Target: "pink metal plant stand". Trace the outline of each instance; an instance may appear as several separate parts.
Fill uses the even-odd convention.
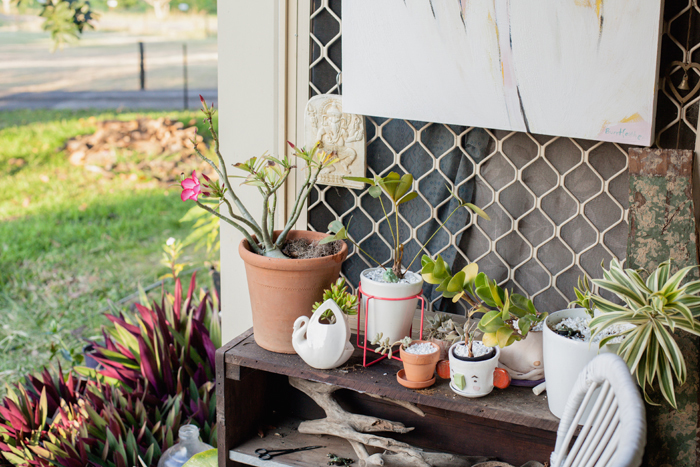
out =
[[[421,304],[421,314],[419,340],[423,339],[423,329],[425,305],[425,299],[422,292],[413,296],[401,298],[388,298],[375,296],[364,293],[360,284],[358,287],[358,301],[362,309],[362,297],[367,298],[367,303],[364,311],[365,315],[364,325],[363,340],[361,345],[360,337],[361,319],[362,312],[358,313],[357,336],[357,347],[363,349],[363,367],[368,367],[388,357],[388,354],[382,355],[378,358],[368,363],[367,360],[367,351],[377,354],[374,350],[367,345],[367,324],[370,311],[370,304],[372,300],[399,301],[410,300],[416,298],[420,300]],[[398,357],[392,356],[392,359],[403,361]],[[412,326],[411,333],[412,335]]]

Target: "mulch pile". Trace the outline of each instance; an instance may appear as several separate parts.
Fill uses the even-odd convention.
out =
[[[174,182],[182,172],[188,175],[194,170],[200,171],[211,168],[194,153],[193,138],[202,152],[206,149],[202,137],[197,135],[195,126],[186,127],[181,123],[164,117],[156,119],[144,118],[128,121],[120,121],[114,120],[97,122],[97,131],[90,135],[82,135],[69,140],[64,148],[69,157],[70,163],[76,166],[83,166],[88,170],[111,177],[117,174],[131,174],[140,173],[162,182]]]

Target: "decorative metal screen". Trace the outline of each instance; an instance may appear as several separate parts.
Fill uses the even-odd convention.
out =
[[[457,189],[461,197],[483,208],[491,218],[490,222],[470,216],[464,209],[453,217],[427,247],[431,254],[440,254],[457,270],[470,262],[477,262],[481,270],[500,283],[532,298],[538,310],[551,312],[564,308],[573,297],[573,289],[579,276],[601,277],[601,261],[626,257],[628,192],[629,184],[627,146],[609,143],[403,120],[366,117],[368,177],[393,171],[413,173],[419,197],[402,206],[399,213],[401,238],[411,238],[404,256],[406,265],[455,205],[447,189]],[[364,191],[318,185],[312,195],[309,206],[309,230],[327,231],[328,222],[340,217],[346,225],[351,219],[350,236],[380,261],[389,260],[391,234],[383,218],[381,206]],[[313,0],[311,17],[310,95],[339,92],[336,76],[341,70],[341,0]],[[657,141],[665,147],[694,147],[699,96],[682,108],[664,88],[660,91]],[[688,52],[675,36],[686,38],[689,13],[697,9],[687,0],[668,0],[662,54],[662,76],[671,60],[683,60]],[[360,252],[352,251],[343,268],[344,275],[356,286],[361,270],[372,265]],[[464,312],[439,302],[438,294],[432,293],[431,305],[454,312]],[[677,66],[673,78],[677,84],[682,76]],[[698,73],[693,70],[691,86],[698,82]],[[421,263],[419,258],[410,268],[417,271]]]

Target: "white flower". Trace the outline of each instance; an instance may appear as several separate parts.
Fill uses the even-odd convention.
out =
[[[172,246],[175,242],[176,241],[175,238],[171,237],[166,241],[166,245],[168,246]]]

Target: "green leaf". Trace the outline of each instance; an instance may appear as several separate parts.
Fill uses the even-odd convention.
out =
[[[514,332],[511,328],[507,326],[503,326],[497,330],[496,335],[497,340],[498,344],[501,348],[505,348],[508,344],[510,339]]]
[[[378,198],[381,197],[382,193],[382,189],[378,186],[373,186],[368,189],[368,191],[369,195],[374,198]]]
[[[417,197],[419,193],[415,192],[411,192],[402,198],[397,202],[397,206],[405,203]]]
[[[475,280],[479,273],[478,263],[470,263],[461,270],[465,273],[464,282],[464,286],[471,282],[476,281]]]
[[[405,174],[401,177],[400,182],[396,188],[394,195],[394,199],[398,200],[402,198],[412,187],[413,183],[413,176],[410,174]]]
[[[673,379],[673,375],[669,361],[662,358],[659,362],[659,371],[658,375],[659,385],[663,396],[674,409],[677,408]]]
[[[484,332],[494,332],[505,324],[501,318],[501,314],[499,310],[491,310],[484,314],[484,315],[479,322],[478,327]]]
[[[448,284],[446,288],[447,291],[456,293],[462,291],[464,286],[466,275],[464,271],[459,271],[452,277]]]
[[[218,453],[217,449],[210,449],[196,454],[187,461],[182,467],[218,467]]]
[[[386,193],[390,199],[395,202],[396,200],[395,194],[399,183],[400,183],[401,178],[398,173],[394,172],[390,172],[387,176],[379,180],[379,184]]]
[[[490,221],[491,220],[489,216],[482,209],[471,203],[465,203],[464,206],[469,209],[471,210],[478,215],[478,216]]]
[[[368,184],[372,186],[376,186],[374,180],[368,178],[362,177],[343,176],[343,179],[346,180],[351,181]]]
[[[328,229],[329,231],[337,234],[339,232],[344,228],[344,226],[342,222],[338,220],[334,220],[328,225]]]

